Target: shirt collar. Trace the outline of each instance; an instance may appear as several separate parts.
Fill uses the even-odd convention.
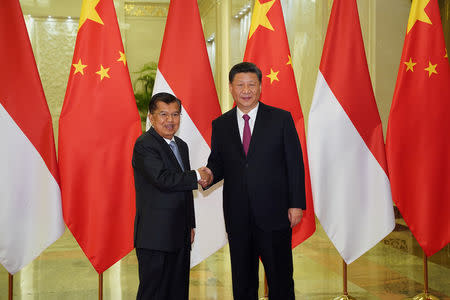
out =
[[[255,120],[256,118],[257,113],[259,106],[259,100],[257,104],[257,105],[251,110],[247,113],[250,117],[251,120]],[[237,107],[236,106],[237,110],[237,115],[239,118],[243,118],[241,117],[245,114]]]
[[[166,144],[170,144],[170,142],[174,141],[176,144],[174,137],[171,139],[162,138],[168,143]]]

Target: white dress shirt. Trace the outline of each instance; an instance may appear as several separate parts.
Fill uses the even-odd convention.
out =
[[[238,125],[241,141],[242,143],[243,137],[243,131],[245,122],[243,118],[244,113],[237,107],[237,119]],[[259,106],[259,101],[257,105],[257,106],[247,113],[248,114],[250,118],[249,121],[249,125],[251,134],[253,134],[253,130]]]

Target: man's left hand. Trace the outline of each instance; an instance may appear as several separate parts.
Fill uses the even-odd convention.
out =
[[[288,216],[290,223],[291,228],[293,228],[301,221],[303,214],[303,210],[299,208],[289,208],[288,211]]]
[[[193,227],[191,230],[191,245],[194,241],[195,235],[195,230]]]

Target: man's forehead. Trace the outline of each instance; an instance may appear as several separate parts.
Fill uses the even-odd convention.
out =
[[[172,102],[168,104],[164,102],[160,101],[156,103],[156,108],[159,110],[179,110],[179,106],[177,102]]]
[[[245,73],[237,73],[234,78],[233,82],[250,82],[254,81],[255,82],[259,82],[257,75],[254,73],[249,72]]]

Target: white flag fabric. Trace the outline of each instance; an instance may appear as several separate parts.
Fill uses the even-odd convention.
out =
[[[182,113],[179,132],[176,134],[188,144],[190,160],[192,169],[196,169],[206,164],[210,152],[211,122],[221,114],[220,108],[209,62],[197,4],[197,0],[171,0],[169,10],[153,94],[161,92],[166,92],[174,95],[182,101]],[[221,248],[226,244],[227,240],[224,222],[222,200],[222,185],[204,192],[194,191],[194,201],[196,224],[196,232],[191,254],[191,268]]]
[[[18,0],[4,1],[0,13],[0,44],[0,57],[8,58],[2,61],[0,71],[0,152],[0,262],[11,275],[17,272],[42,253],[41,252],[61,236],[65,228],[62,216],[61,199],[51,116],[46,102],[20,6]]]
[[[366,60],[361,32],[356,0],[335,0],[332,9],[309,117],[308,132],[308,150],[315,212],[323,228],[346,263],[351,263],[375,245],[393,230],[395,224],[390,186],[388,176],[381,122],[374,97]]]

